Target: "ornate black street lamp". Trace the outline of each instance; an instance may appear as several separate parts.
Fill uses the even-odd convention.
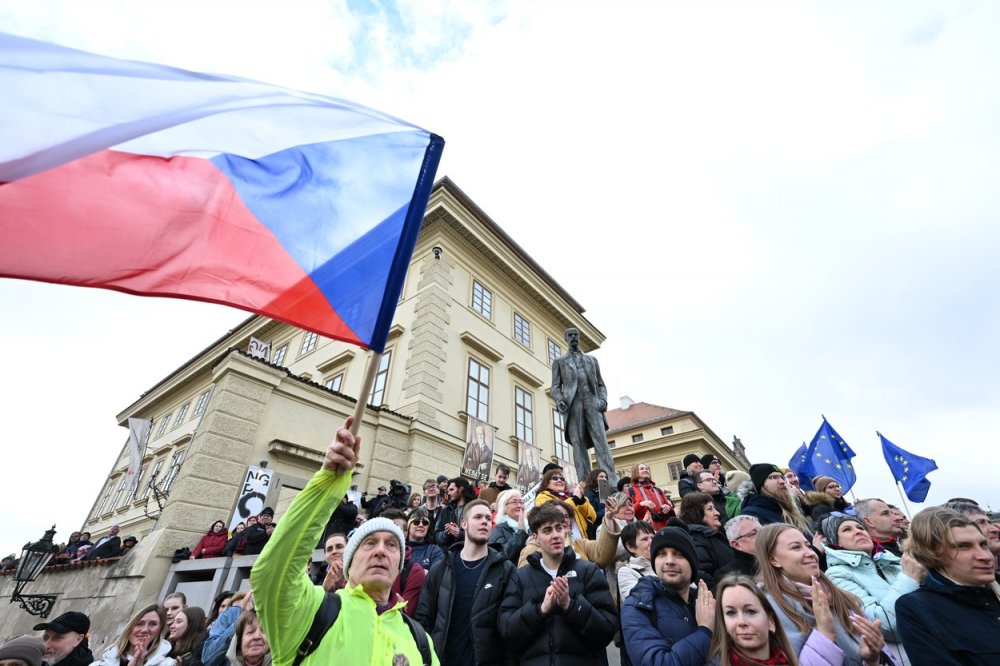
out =
[[[47,618],[53,607],[56,600],[56,595],[31,595],[23,596],[21,593],[27,584],[36,580],[38,576],[58,550],[58,546],[54,545],[53,538],[56,532],[55,524],[51,529],[47,531],[42,539],[34,543],[28,543],[24,547],[14,575],[16,586],[11,598],[10,602],[19,602],[22,608],[30,614]]]

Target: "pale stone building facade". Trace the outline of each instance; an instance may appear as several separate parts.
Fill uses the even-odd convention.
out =
[[[693,411],[683,411],[642,402],[635,402],[627,397],[621,397],[621,407],[607,410],[609,430],[607,435],[619,476],[628,476],[633,465],[643,463],[649,466],[652,478],[660,488],[678,498],[678,481],[683,470],[682,461],[686,455],[693,453],[703,456],[711,453],[718,457],[724,471],[737,469],[747,471],[750,464],[738,439],[729,448]]]
[[[361,429],[364,444],[355,483],[374,494],[376,487],[396,478],[419,489],[424,480],[440,474],[459,475],[469,412],[495,427],[495,464],[504,461],[516,470],[516,436],[540,447],[544,458],[569,457],[557,433],[553,404],[548,394],[551,359],[565,351],[564,330],[573,325],[581,330],[581,348],[593,352],[605,337],[584,315],[583,308],[451,181],[444,177],[433,190],[377,379]],[[130,416],[154,419],[137,489],[130,494],[123,487],[129,452],[121,450],[83,528],[97,536],[118,523],[122,534],[140,537],[129,570],[143,572],[133,596],[121,600],[122,609],[159,597],[175,549],[193,546],[214,520],[229,521],[249,467],[265,462],[273,474],[266,497],[278,520],[291,499],[318,466],[331,435],[351,412],[368,356],[364,350],[255,315],[213,343],[117,415],[123,425]],[[247,354],[250,337],[272,344],[269,363]]]

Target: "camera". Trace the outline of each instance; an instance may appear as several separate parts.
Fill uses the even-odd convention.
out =
[[[399,509],[406,509],[411,492],[411,485],[403,483],[400,481],[393,479],[390,483],[388,494],[389,499],[388,506]]]

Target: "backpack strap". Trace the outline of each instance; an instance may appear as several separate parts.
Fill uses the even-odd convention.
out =
[[[293,662],[293,666],[299,666],[316,649],[323,638],[336,621],[341,607],[341,598],[334,592],[325,595],[314,617],[308,633],[300,645]],[[406,623],[420,653],[424,666],[431,666],[433,662],[429,640],[425,630],[419,623],[405,614],[400,613]]]
[[[433,661],[429,641],[426,632],[420,623],[403,613],[400,613],[408,627],[421,655],[423,666],[431,666]]]
[[[297,666],[316,649],[327,632],[333,625],[338,617],[341,606],[340,597],[334,592],[325,595],[314,617],[309,630],[299,647],[292,665]]]

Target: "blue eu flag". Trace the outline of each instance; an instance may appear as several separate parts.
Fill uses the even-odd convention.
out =
[[[803,471],[806,463],[808,454],[807,446],[804,441],[789,461],[788,466],[799,478],[799,486],[804,491],[815,490],[810,477]]]
[[[809,445],[806,454],[806,460],[803,464],[801,473],[811,480],[815,476],[824,475],[834,478],[841,486],[844,493],[848,492],[856,481],[855,471],[850,461],[856,455],[823,416],[822,424]]]
[[[884,457],[896,481],[901,483],[906,496],[913,502],[924,502],[930,488],[930,482],[926,477],[930,472],[938,468],[934,460],[910,453],[894,444],[879,433],[877,433],[881,441]]]

